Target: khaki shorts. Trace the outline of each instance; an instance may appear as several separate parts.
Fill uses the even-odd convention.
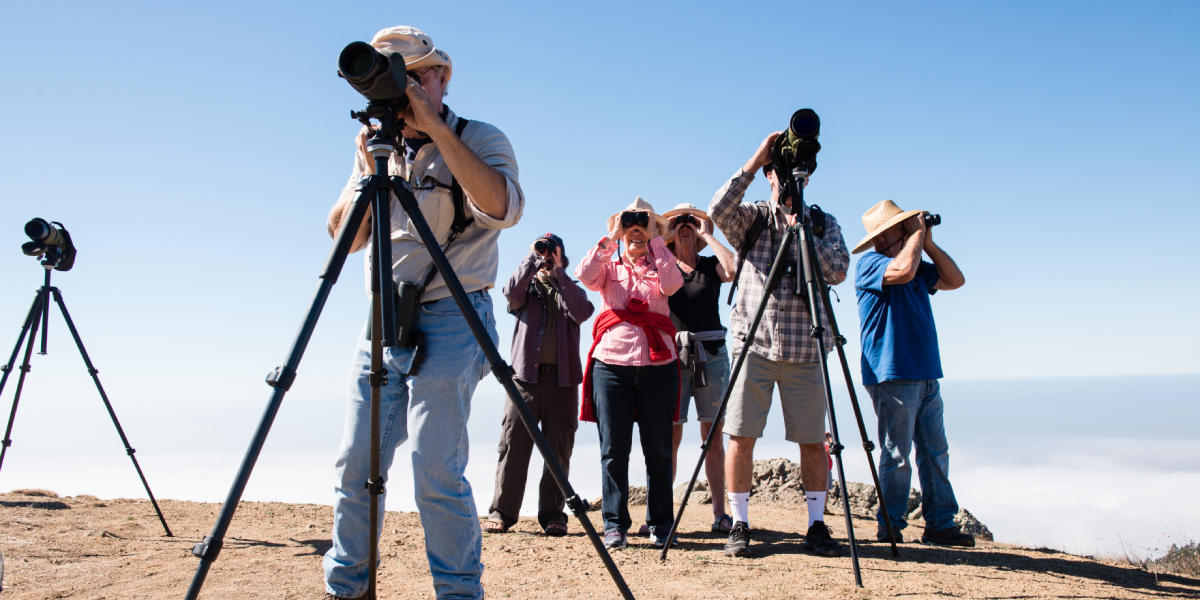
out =
[[[825,420],[827,408],[819,364],[773,361],[750,351],[732,387],[725,423],[724,432],[733,436],[756,438],[762,437],[771,405],[774,386],[778,384],[784,420],[786,441],[802,444],[823,443],[826,426]]]

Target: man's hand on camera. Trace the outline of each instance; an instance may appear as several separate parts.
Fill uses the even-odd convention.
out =
[[[755,173],[764,166],[770,163],[770,158],[771,150],[777,137],[783,133],[782,131],[777,131],[770,134],[766,137],[752,156],[743,167],[743,172],[753,175]]]
[[[434,127],[442,122],[432,104],[426,91],[416,80],[409,78],[406,93],[409,100],[409,105],[403,112],[407,127],[423,132],[428,132]]]

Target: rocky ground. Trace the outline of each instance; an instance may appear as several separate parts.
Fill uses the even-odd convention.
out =
[[[908,542],[899,545],[899,558],[892,558],[890,546],[874,543],[875,524],[868,512],[874,493],[859,493],[850,499],[864,587],[856,587],[850,558],[820,558],[802,552],[805,509],[787,495],[796,490],[789,463],[764,461],[758,465],[756,496],[752,501],[755,556],[729,559],[721,551],[725,538],[708,533],[712,515],[702,490],[693,494],[683,520],[681,542],[662,563],[646,538],[632,537],[630,548],[612,554],[622,575],[636,598],[674,599],[877,598],[1200,598],[1200,579],[1148,572],[1133,566],[1103,562],[1049,550],[1021,548],[996,543],[977,530],[977,548],[947,549]],[[215,525],[220,504],[165,500],[159,502],[175,537],[167,537],[147,499],[103,500],[88,496],[58,497],[50,492],[27,490],[0,494],[0,548],[5,560],[2,600],[64,598],[119,599],[184,597],[199,562],[189,551]],[[208,573],[200,598],[317,599],[323,593],[320,558],[329,545],[330,507],[249,501],[241,504],[225,537],[226,546]],[[565,538],[545,538],[533,519],[522,519],[510,532],[484,536],[484,583],[490,598],[555,599],[621,598],[612,580],[576,520]],[[379,580],[380,598],[432,598],[418,515],[392,512],[386,515]],[[845,517],[839,501],[826,519],[836,538],[846,540]],[[920,521],[915,519],[905,537],[919,537]],[[587,516],[598,527],[601,515],[592,510]]]

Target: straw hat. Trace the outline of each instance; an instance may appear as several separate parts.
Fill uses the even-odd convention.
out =
[[[375,34],[370,43],[374,47],[381,51],[391,51],[401,54],[404,58],[406,69],[410,71],[433,66],[444,66],[446,73],[446,80],[449,81],[452,73],[452,64],[447,54],[436,47],[430,37],[422,31],[416,28],[408,26],[396,26],[381,30]]]
[[[668,233],[667,223],[667,219],[656,213],[652,205],[640,197],[636,197],[632,203],[620,211],[610,216],[607,220],[607,230],[612,231],[619,222],[622,213],[627,212],[646,212],[650,215],[649,224],[655,227],[647,229],[651,237],[657,236],[664,236]]]
[[[681,215],[686,214],[705,221],[709,224],[710,232],[713,228],[713,224],[711,219],[706,212],[689,203],[680,203],[670,210],[664,213],[663,217],[667,219],[669,224],[670,220]],[[696,252],[699,252],[707,246],[707,242],[697,235],[695,238]],[[668,241],[668,245],[673,245],[675,241],[674,237]]]
[[[851,252],[856,254],[865,250],[871,245],[875,237],[892,227],[915,215],[921,214],[921,210],[902,211],[891,199],[876,203],[862,215],[862,223],[868,233],[854,248]]]

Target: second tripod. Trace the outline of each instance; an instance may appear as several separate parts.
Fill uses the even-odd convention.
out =
[[[143,486],[162,525],[166,536],[173,536],[135,456],[135,451],[131,446],[98,377],[98,371],[91,362],[58,288],[51,286],[51,272],[54,267],[53,258],[43,263],[45,270],[44,284],[37,293],[25,320],[21,333],[14,347],[9,362],[2,367],[3,374],[0,378],[0,394],[2,392],[14,365],[23,340],[26,344],[10,413],[0,451],[0,468],[12,442],[11,435],[19,402],[26,378],[31,369],[30,358],[40,327],[42,336],[40,354],[46,355],[48,319],[51,297],[58,306],[108,413]]]

